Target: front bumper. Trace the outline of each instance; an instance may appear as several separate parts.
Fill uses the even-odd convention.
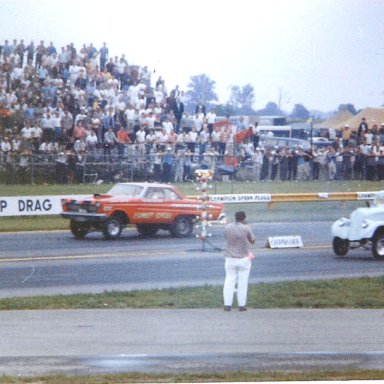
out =
[[[75,212],[62,212],[61,215],[64,218],[74,220],[80,222],[97,222],[95,223],[107,221],[108,217],[108,216],[104,214],[91,213]]]

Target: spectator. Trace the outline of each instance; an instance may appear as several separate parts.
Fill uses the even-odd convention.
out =
[[[98,142],[98,138],[94,129],[91,129],[89,134],[86,137],[85,141],[86,147],[86,151],[87,151],[92,155],[96,155],[97,153]]]
[[[41,120],[41,126],[43,133],[43,141],[49,142],[53,140],[54,136],[54,122],[52,118],[51,119],[51,114],[49,110],[46,114],[44,114]]]
[[[104,152],[105,158],[108,162],[112,160],[111,155],[113,154],[115,146],[118,141],[118,140],[116,136],[112,127],[110,127],[104,135]]]
[[[56,142],[61,142],[62,140],[63,132],[61,116],[59,111],[55,111],[53,117],[52,117],[54,129],[54,136],[53,141]]]
[[[344,127],[342,132],[343,148],[345,148],[349,146],[349,141],[351,137],[351,133],[350,128],[348,124],[347,123]]]
[[[76,125],[73,131],[73,137],[75,141],[85,139],[86,135],[86,131],[82,123],[82,120],[79,120],[76,124]]]
[[[46,48],[43,40],[41,40],[39,45],[36,48],[36,56],[35,67],[36,71],[39,69],[42,63],[42,59],[44,54],[46,54]]]
[[[166,183],[168,183],[172,181],[172,171],[174,158],[171,147],[166,147],[166,152],[163,157],[163,177],[162,181]]]
[[[102,47],[99,50],[100,68],[101,71],[103,71],[105,67],[107,60],[108,60],[109,50],[107,46],[106,42],[104,42]]]
[[[131,144],[132,143],[126,131],[123,126],[120,126],[120,127],[117,133],[117,140],[118,154],[121,160],[124,156],[125,155],[125,151],[127,144]]]
[[[366,118],[364,117],[362,117],[362,118],[357,131],[356,142],[356,146],[358,146],[362,141],[365,134],[368,130],[368,126],[366,122]]]
[[[35,47],[33,39],[27,47],[26,46],[27,58],[27,62],[30,62],[32,64],[34,59],[34,55],[36,50]]]
[[[197,105],[196,104],[195,110],[195,114],[203,114],[204,118],[206,114],[206,108],[202,100],[201,99]]]
[[[28,120],[27,119],[24,123],[24,127],[21,130],[21,135],[23,139],[30,139],[32,137],[32,133],[33,129],[31,126],[31,122]]]

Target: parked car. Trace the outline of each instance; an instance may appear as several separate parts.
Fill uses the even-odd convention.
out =
[[[324,137],[312,137],[312,139],[310,138],[308,138],[308,140],[311,144],[311,140],[313,145],[313,146],[318,148],[331,146],[334,142],[334,141]]]
[[[134,224],[141,235],[146,236],[154,235],[160,229],[169,230],[174,237],[186,237],[192,234],[194,222],[202,215],[203,200],[186,198],[178,189],[171,185],[155,183],[118,183],[106,194],[96,194],[87,198],[78,200],[69,198],[62,200],[62,211],[61,216],[70,220],[70,229],[75,238],[82,238],[91,231],[101,231],[106,239],[117,239],[121,234],[122,229],[129,224]],[[213,220],[223,219],[223,204],[219,203],[206,202],[208,216]]]
[[[275,136],[264,136],[260,138],[260,146],[264,147],[275,148],[275,147],[282,148],[289,148],[290,150],[294,150],[300,148],[304,150],[305,151],[309,150],[311,148],[310,143],[306,140],[294,138],[281,137]]]
[[[384,192],[377,193],[372,206],[357,209],[351,214],[350,219],[343,217],[332,224],[333,249],[334,253],[339,256],[345,256],[350,249],[362,247],[366,249],[370,249],[374,257],[380,259],[384,259]]]

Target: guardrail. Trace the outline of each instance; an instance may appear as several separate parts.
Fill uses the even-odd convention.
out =
[[[374,191],[370,192],[353,192],[311,193],[265,194],[217,194],[209,195],[210,201],[221,202],[225,204],[244,203],[266,203],[270,205],[274,203],[303,202],[358,201],[369,201],[374,199],[379,194],[384,197],[383,191]],[[13,197],[0,197],[0,217],[13,216],[57,215],[61,212],[61,199],[68,197],[81,199],[86,195],[56,195],[54,196],[35,196]],[[197,200],[198,196],[188,196]]]
[[[383,192],[375,191],[369,192],[335,192],[329,193],[325,192],[317,193],[298,193],[276,194],[232,194],[210,195],[210,200],[212,201],[226,203],[273,203],[296,202],[337,201],[346,201],[373,200],[378,193],[383,194]]]

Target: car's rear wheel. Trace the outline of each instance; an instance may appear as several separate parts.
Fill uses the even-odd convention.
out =
[[[175,222],[171,225],[170,231],[173,236],[181,238],[182,237],[187,237],[191,235],[193,230],[193,225],[192,220],[190,217],[186,216],[182,216],[177,218],[176,218]]]
[[[344,256],[348,253],[349,247],[349,240],[340,238],[338,237],[334,237],[333,242],[333,249],[334,253],[338,256]]]
[[[151,224],[137,224],[137,229],[141,236],[142,235],[144,237],[150,237],[155,235],[159,229],[157,225]]]
[[[384,231],[380,231],[373,237],[372,244],[372,253],[375,258],[380,259],[384,259]]]
[[[113,240],[119,238],[121,234],[123,228],[123,224],[119,217],[111,216],[103,225],[102,231],[105,238],[111,240]]]
[[[73,220],[70,220],[70,230],[72,234],[73,234],[75,238],[80,239],[84,237],[88,232],[87,225],[84,223]]]

